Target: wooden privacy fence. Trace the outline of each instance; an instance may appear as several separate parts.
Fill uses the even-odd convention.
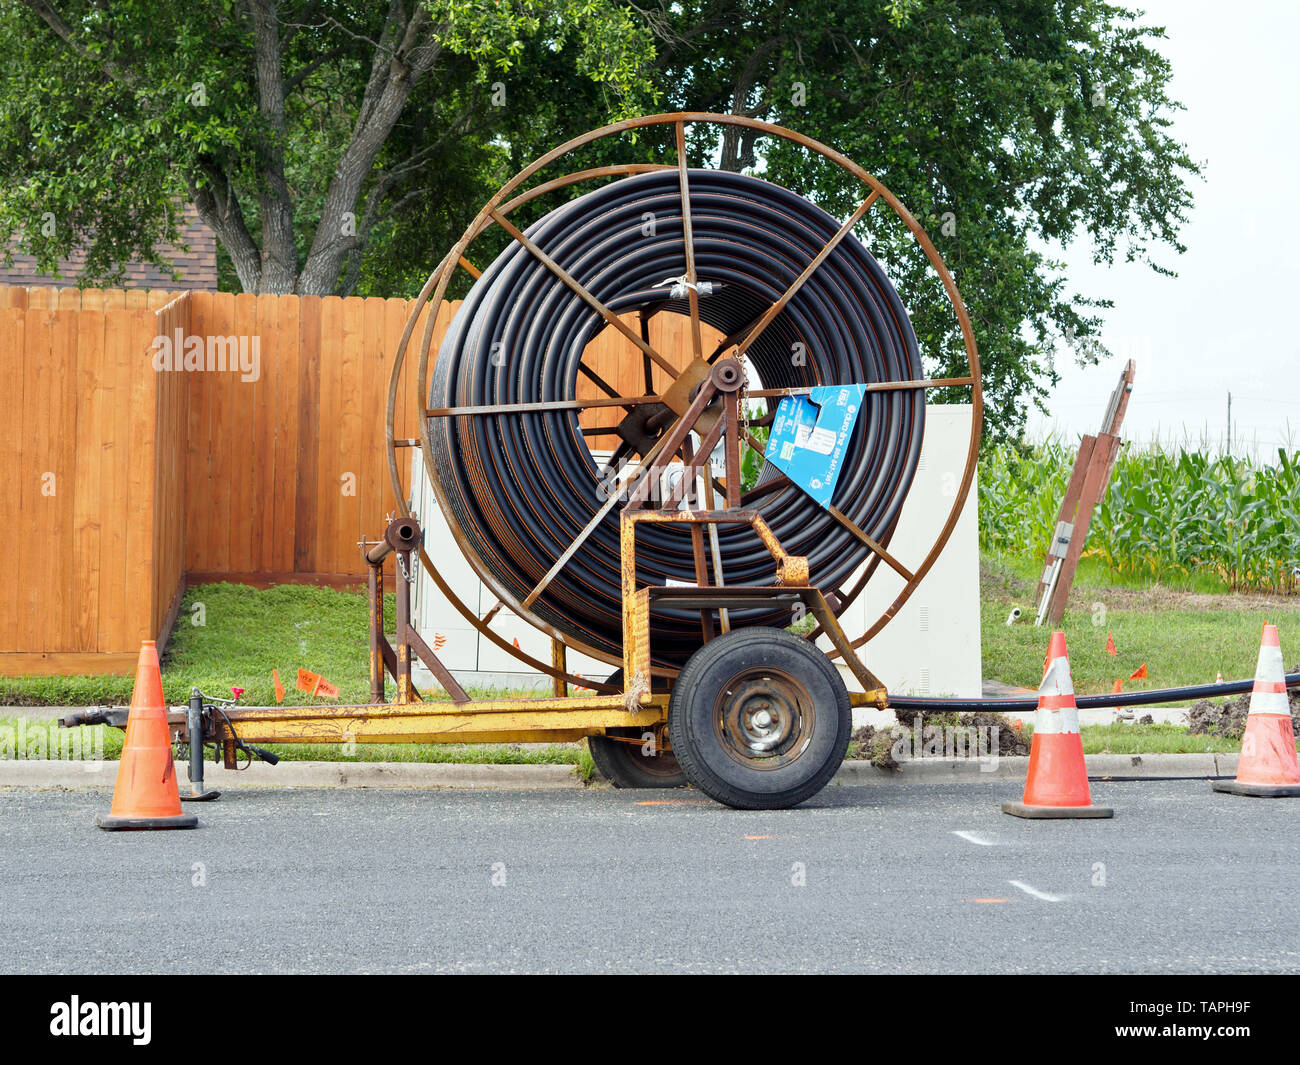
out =
[[[0,577],[0,674],[131,672],[141,638],[166,640],[188,581],[352,583],[366,574],[356,541],[380,533],[384,516],[395,507],[383,443],[387,385],[395,352],[411,306],[408,300],[0,287],[0,371],[7,407],[0,447],[0,516],[15,548]],[[623,395],[644,392],[642,357],[630,343],[607,328],[589,348],[583,362]],[[689,357],[684,319],[661,315],[652,322],[652,343],[679,366]],[[417,438],[415,358],[409,358],[397,398],[397,436]],[[445,303],[437,312],[436,346],[456,305]],[[592,379],[583,376],[579,396],[602,394]],[[581,424],[609,421],[614,412],[592,411]],[[710,351],[719,335],[706,329]]]

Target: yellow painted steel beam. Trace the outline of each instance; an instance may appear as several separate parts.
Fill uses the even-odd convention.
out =
[[[628,716],[624,695],[618,694],[527,699],[508,698],[457,703],[441,702],[370,704],[245,707],[236,705],[225,708],[225,713],[236,726],[242,721],[285,720],[327,720],[340,718],[431,717],[518,712],[536,713],[542,715],[575,711],[613,711]],[[666,711],[668,699],[667,693],[645,693],[640,697],[641,709],[653,707]]]
[[[528,709],[529,701],[494,703],[495,710],[477,709],[474,703],[451,707],[449,712],[433,714],[422,712],[429,704],[394,707],[365,707],[291,708],[312,711],[352,711],[343,713],[290,716],[271,713],[250,713],[251,707],[229,717],[237,734],[245,742],[293,743],[394,742],[452,743],[471,742],[559,742],[562,734],[566,740],[616,727],[652,727],[665,721],[666,710],[653,705],[629,712],[621,706],[565,709]],[[225,722],[218,722],[223,738],[226,733]],[[529,740],[510,738],[525,734]]]
[[[878,688],[863,692],[849,692],[851,706],[873,706],[887,709],[889,703],[887,690],[883,688]]]

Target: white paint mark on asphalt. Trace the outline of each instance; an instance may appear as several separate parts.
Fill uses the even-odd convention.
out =
[[[973,832],[955,830],[951,833],[973,844],[981,846],[995,846],[994,841],[988,839],[978,834]]]
[[[1007,881],[1013,886],[1034,898],[1048,902],[1058,902],[1062,901],[1062,897],[1045,892],[1039,890],[1021,881],[1015,880]]]

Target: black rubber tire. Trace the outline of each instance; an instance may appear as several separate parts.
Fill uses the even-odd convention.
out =
[[[755,626],[716,637],[691,656],[674,685],[670,703],[668,727],[671,743],[686,777],[693,786],[719,802],[739,809],[776,809],[792,807],[812,797],[828,783],[840,767],[850,739],[852,720],[848,691],[832,663],[810,642],[781,630]],[[719,707],[727,705],[724,694],[742,684],[768,682],[776,670],[803,690],[799,698],[813,713],[793,735],[798,752],[778,768],[759,768],[763,760],[738,751],[738,744],[728,742]]]
[[[649,757],[643,754],[640,743],[633,744],[601,735],[588,737],[588,747],[597,770],[613,787],[621,789],[660,789],[685,787],[687,782],[673,751],[664,751]],[[611,732],[641,740],[644,729],[618,729]],[[623,672],[618,670],[608,678],[607,683],[621,687]]]

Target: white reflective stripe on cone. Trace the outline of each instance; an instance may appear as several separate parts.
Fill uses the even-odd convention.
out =
[[[1252,691],[1248,714],[1262,714],[1290,716],[1290,710],[1288,698],[1284,691]]]
[[[1040,707],[1037,711],[1035,721],[1035,734],[1051,735],[1058,734],[1069,734],[1080,733],[1077,707],[1065,707],[1055,710]]]
[[[1038,693],[1040,696],[1065,695],[1074,695],[1074,690],[1067,657],[1059,657],[1052,660],[1045,674]]]
[[[1282,652],[1280,646],[1276,644],[1265,643],[1261,645],[1255,677],[1256,682],[1284,682],[1284,669]]]

